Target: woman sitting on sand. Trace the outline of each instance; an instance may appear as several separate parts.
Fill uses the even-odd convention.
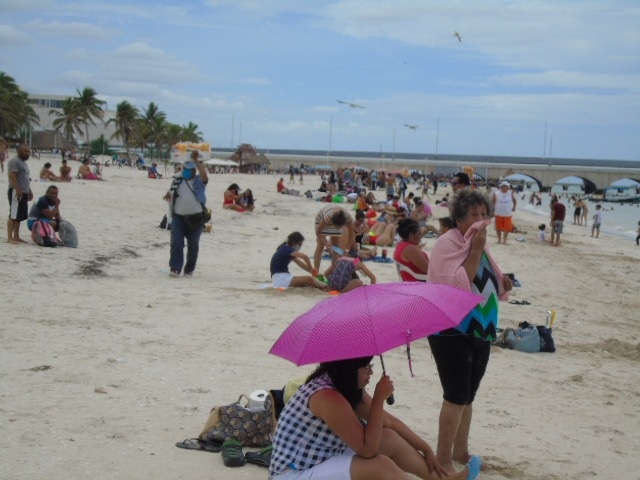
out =
[[[286,404],[280,415],[273,441],[273,448],[269,469],[269,478],[273,480],[286,480],[320,478],[327,480],[348,479],[386,480],[409,479],[405,471],[423,479],[476,480],[482,463],[479,457],[473,457],[463,471],[448,476],[437,460],[429,444],[399,419],[384,410],[385,401],[394,391],[393,383],[388,376],[382,376],[376,385],[372,397],[364,390],[373,374],[372,356],[321,363]]]
[[[252,192],[250,189],[246,189],[240,196],[236,202],[236,206],[237,205],[244,209],[244,211],[253,211],[255,208],[254,200]]]
[[[304,241],[302,234],[298,232],[293,232],[288,236],[286,241],[279,246],[271,259],[270,268],[272,279],[272,283],[275,288],[285,288],[292,287],[311,286],[323,290],[327,290],[327,285],[315,278],[316,272],[313,268],[309,257],[300,251]],[[313,275],[298,276],[294,276],[289,273],[288,265],[292,260],[302,269],[307,271]]]
[[[356,252],[352,252],[348,255],[343,255],[325,271],[324,275],[329,281],[329,288],[340,293],[345,293],[363,285],[363,282],[359,278],[356,271],[360,271],[369,278],[372,284],[376,284],[376,277],[364,264]]]
[[[398,270],[402,281],[419,281],[426,282],[426,275],[428,271],[429,261],[429,257],[427,253],[419,247],[422,237],[421,229],[419,225],[415,220],[409,219],[403,219],[398,224],[397,232],[401,239],[394,252],[394,259],[398,265]]]
[[[51,171],[51,163],[47,162],[48,163],[45,163],[40,171],[39,176],[40,181],[59,181],[62,179],[58,177]]]
[[[238,199],[239,200],[240,196],[239,192],[240,188],[237,184],[233,183],[226,190],[223,195],[223,209],[229,209],[239,211],[245,211],[245,209],[237,204]]]

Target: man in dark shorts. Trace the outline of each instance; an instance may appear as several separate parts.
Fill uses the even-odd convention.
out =
[[[7,223],[7,243],[15,244],[22,243],[26,243],[19,234],[20,223],[28,218],[28,201],[33,200],[33,194],[30,187],[29,169],[26,162],[30,157],[30,150],[29,146],[25,144],[20,144],[17,149],[17,156],[11,159],[8,164],[8,174],[9,182],[8,197],[10,209],[10,214]]]

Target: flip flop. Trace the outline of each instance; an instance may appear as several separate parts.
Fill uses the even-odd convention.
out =
[[[251,463],[268,468],[270,464],[272,449],[272,445],[268,446],[258,451],[252,452],[248,452],[245,454],[245,458],[248,463]]]
[[[467,465],[469,469],[469,473],[467,479],[468,480],[476,480],[478,477],[482,466],[482,462],[479,456],[472,456]]]
[[[222,451],[222,443],[218,443],[210,441],[202,440],[195,438],[189,438],[181,442],[177,442],[175,445],[180,448],[192,450],[197,450],[211,452],[216,453]]]
[[[222,445],[222,456],[224,465],[228,467],[237,467],[244,466],[246,462],[245,458],[242,451],[242,444],[239,440],[231,439],[226,441]]]

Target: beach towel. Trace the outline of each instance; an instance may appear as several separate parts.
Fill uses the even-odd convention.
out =
[[[438,239],[433,248],[430,258],[428,277],[429,283],[438,283],[450,285],[464,290],[471,291],[471,285],[466,271],[463,264],[467,257],[470,249],[473,236],[483,225],[491,225],[490,221],[482,221],[474,223],[463,236],[457,228],[449,230]],[[488,243],[484,249],[494,273],[498,279],[499,295],[499,300],[508,300],[508,294],[504,289],[502,281],[503,274],[491,254]]]

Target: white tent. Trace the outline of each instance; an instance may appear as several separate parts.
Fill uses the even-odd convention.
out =
[[[206,163],[204,164],[215,166],[226,166],[237,167],[238,163],[232,160],[228,160],[216,158],[212,158],[203,162]]]

